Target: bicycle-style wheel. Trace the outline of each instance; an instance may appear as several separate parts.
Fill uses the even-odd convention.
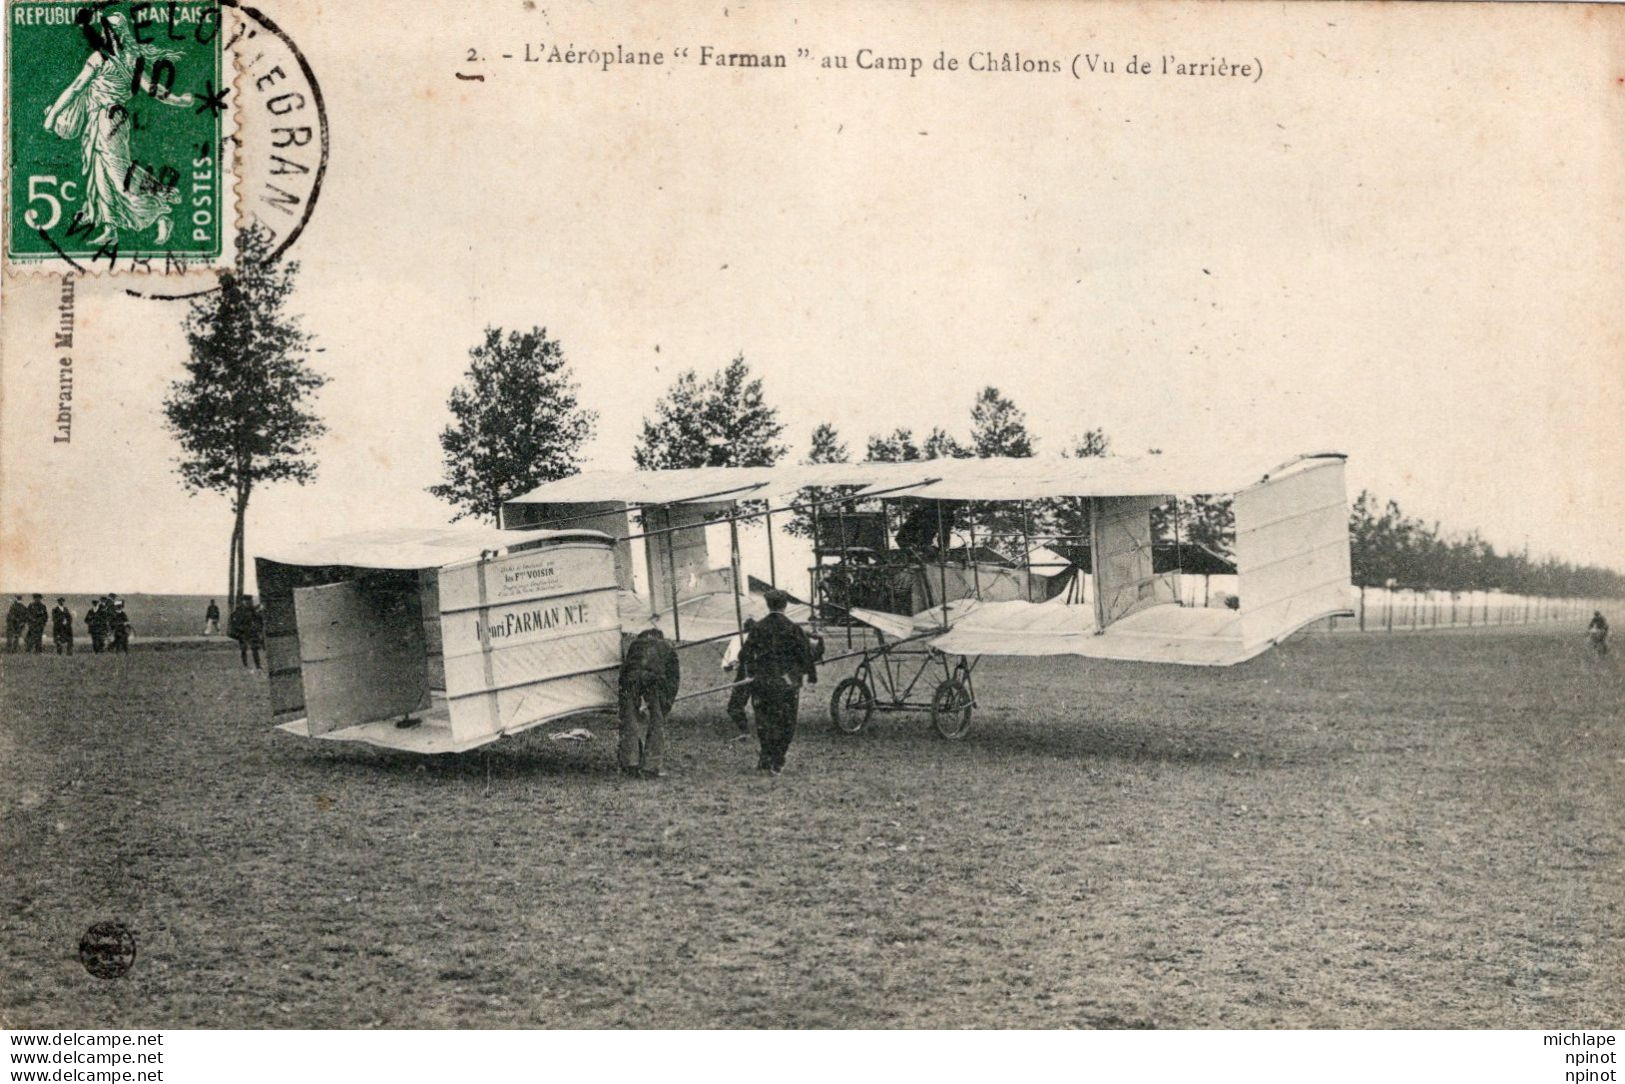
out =
[[[848,677],[837,684],[832,694],[829,707],[831,721],[836,730],[844,734],[856,734],[862,731],[874,712],[875,702],[874,694],[863,680],[857,677]]]
[[[950,677],[938,685],[932,700],[931,715],[932,725],[938,734],[947,740],[959,740],[970,730],[973,705],[973,699],[968,685],[958,677]]]

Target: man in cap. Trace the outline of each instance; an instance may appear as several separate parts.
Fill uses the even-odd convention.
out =
[[[49,621],[49,612],[44,604],[42,595],[36,592],[26,610],[25,639],[24,648],[27,653],[42,653],[44,632]]]
[[[750,677],[760,748],[758,768],[778,777],[784,767],[787,750],[793,740],[802,679],[816,684],[817,676],[814,649],[806,633],[785,614],[790,597],[780,590],[770,590],[765,597],[770,612],[747,634],[741,654],[741,663]]]
[[[250,653],[253,658],[253,667],[257,670],[261,668],[260,651],[264,643],[264,614],[257,607],[252,596],[244,595],[230,613],[228,620],[228,636],[238,641],[242,666],[248,668]]]
[[[8,610],[6,618],[6,644],[5,649],[7,653],[16,653],[19,649],[22,635],[26,625],[26,618],[27,608],[20,595],[15,597]]]
[[[665,723],[680,687],[680,664],[677,652],[658,627],[651,627],[639,633],[628,645],[619,676],[619,727],[617,759],[621,772],[626,775],[660,778],[665,747]]]
[[[51,623],[54,648],[57,655],[67,654],[71,656],[73,652],[73,615],[66,605],[64,598],[59,597],[51,611]]]
[[[92,643],[93,653],[100,653],[104,651],[106,635],[106,612],[103,598],[96,598],[92,602],[90,607],[85,616],[84,621]]]

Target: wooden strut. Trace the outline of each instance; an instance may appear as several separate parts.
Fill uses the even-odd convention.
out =
[[[970,518],[967,523],[968,538],[967,543],[967,558],[972,574],[975,597],[977,601],[982,601],[979,579],[979,574],[975,554],[974,518]]]
[[[673,640],[681,642],[679,606],[674,547],[669,542],[666,546],[666,553],[671,595],[673,606],[672,616],[673,620]],[[666,521],[669,528],[670,522],[669,506],[666,506]]]
[[[751,680],[747,678],[726,684],[711,687],[704,689],[682,694],[673,699],[673,703],[709,695],[751,684]]]
[[[647,544],[643,547],[645,555],[646,573],[647,574],[650,605],[657,608],[657,604],[654,599],[655,589],[655,578],[654,551],[653,547]],[[639,509],[640,519],[646,527],[652,520],[654,509],[650,508]],[[657,619],[657,612],[651,616]]]
[[[731,630],[726,632],[720,633],[705,637],[674,644],[674,649],[680,651],[730,639],[740,634],[736,631]]]
[[[736,613],[736,627],[740,635],[743,635],[742,594],[743,586],[741,582],[742,570],[740,556],[738,527],[737,520],[729,519],[730,539],[730,561],[733,584],[734,606]]]
[[[767,539],[769,568],[769,584],[776,589],[776,562],[774,548],[772,522],[772,509],[768,508],[764,513]]]
[[[1027,500],[1021,500],[1019,504],[1022,521],[1022,535],[1023,553],[1022,566],[1024,575],[1023,582],[1024,599],[1028,602],[1032,602],[1031,595],[1031,576],[1030,559],[1031,553],[1030,530]]]
[[[840,541],[840,560],[843,565],[847,563],[848,542],[844,519],[844,505],[839,502],[836,506],[837,522]],[[848,611],[848,619],[845,625],[847,646],[850,650],[852,644],[852,627],[850,622],[851,590],[852,584],[849,577],[847,584],[847,589],[844,609]],[[817,524],[815,515],[813,524],[814,540],[816,546]]]
[[[1182,565],[1180,497],[1175,496],[1173,500],[1174,514],[1174,536],[1176,560],[1173,580],[1176,597],[1176,604],[1180,606],[1184,605],[1182,585]],[[1153,573],[1154,571],[1154,538],[1153,540]]]

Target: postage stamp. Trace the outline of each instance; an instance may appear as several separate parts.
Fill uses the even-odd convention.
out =
[[[230,168],[233,103],[228,100],[234,78],[225,57],[225,21],[219,4],[106,0],[8,0],[5,254],[7,267],[94,272],[171,272],[223,266],[231,259],[235,197]]]

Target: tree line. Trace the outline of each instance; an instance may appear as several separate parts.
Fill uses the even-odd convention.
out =
[[[1499,552],[1475,530],[1459,535],[1446,534],[1439,526],[1404,514],[1397,503],[1362,490],[1350,508],[1351,577],[1358,586],[1385,586],[1423,590],[1478,591],[1497,590],[1514,594],[1553,597],[1599,598],[1625,596],[1625,575],[1608,568],[1575,564],[1552,557],[1536,559],[1527,552]]]
[[[220,278],[220,288],[193,300],[185,326],[192,357],[162,404],[166,422],[182,451],[175,468],[188,491],[223,493],[231,502],[232,528],[228,554],[228,598],[236,599],[246,581],[246,510],[256,485],[283,481],[307,484],[316,478],[314,441],[325,431],[312,402],[327,379],[308,365],[313,342],[286,307],[299,265],[269,261],[269,241],[251,227],[239,239],[239,264]],[[470,517],[495,522],[504,501],[580,469],[583,449],[596,433],[598,414],[582,405],[562,344],[541,326],[521,331],[489,327],[469,353],[469,365],[447,401],[452,420],[440,433],[444,477],[428,491],[451,506],[454,520]],[[1625,576],[1608,569],[1497,551],[1474,532],[1453,538],[1362,491],[1350,511],[1351,548],[1355,583],[1455,590],[1499,589],[1522,594],[1589,597],[1625,595]],[[642,422],[632,456],[639,469],[774,466],[790,455],[781,420],[741,353],[709,376],[690,369],[677,376]],[[964,437],[940,426],[922,434],[907,426],[867,436],[862,447],[865,461],[892,462],[953,458],[1033,456],[1040,445],[1020,407],[996,387],[987,385],[973,399]],[[1047,541],[1060,545],[1088,539],[1088,502],[1064,499],[971,506],[979,542],[1012,557]],[[1200,496],[1173,501],[1153,513],[1154,536],[1230,555],[1235,540],[1230,498]],[[850,462],[850,448],[832,421],[815,426],[802,463]],[[1063,456],[1090,457],[1111,454],[1111,438],[1099,427],[1082,429],[1062,450]],[[813,532],[812,513],[794,512],[786,528],[805,537]],[[806,490],[803,503],[838,496],[840,490]]]

